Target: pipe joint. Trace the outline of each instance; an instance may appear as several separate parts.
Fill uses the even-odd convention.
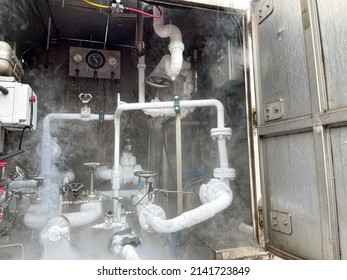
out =
[[[222,195],[228,195],[231,201],[233,197],[232,192],[229,186],[225,183],[220,180],[216,179],[211,179],[209,183],[201,185],[200,189],[199,194],[200,199],[203,204],[211,202],[215,200]]]
[[[156,217],[160,219],[160,220],[164,220],[166,219],[166,215],[164,210],[159,206],[152,204],[148,204],[142,205],[144,204],[139,204],[137,208],[138,212],[139,220],[139,222],[142,228],[143,229],[147,232],[152,233],[157,231],[155,230],[154,230],[150,224],[149,219]]]
[[[229,140],[231,139],[232,133],[232,129],[228,127],[224,127],[222,128],[215,128],[211,129],[211,136],[213,140],[219,139],[220,140],[227,138]]]
[[[233,180],[236,176],[236,171],[232,168],[225,167],[223,168],[215,168],[213,171],[213,175],[214,177],[222,180],[225,179]]]

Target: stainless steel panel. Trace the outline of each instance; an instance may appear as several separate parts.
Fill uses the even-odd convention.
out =
[[[263,164],[267,164],[264,171],[264,183],[266,190],[264,196],[268,199],[264,200],[266,215],[265,227],[267,244],[293,254],[301,258],[316,259],[323,259],[323,243],[321,230],[321,212],[316,168],[315,143],[313,132],[307,132],[298,134],[267,138],[263,139]],[[273,229],[268,225],[272,222],[271,211],[283,212],[291,215],[291,230],[290,234],[284,233]]]
[[[337,128],[331,129],[331,138],[333,158],[333,162],[335,179],[335,183],[337,202],[338,220],[341,257],[343,259],[347,259],[347,202],[346,204],[347,198],[347,127],[343,127],[341,128]]]
[[[311,111],[311,105],[305,48],[305,44],[301,10],[300,0],[290,1],[274,0],[274,9],[271,15],[258,25],[259,48],[260,80],[261,94],[260,101],[264,109],[267,103],[270,103],[283,98],[284,114],[283,119],[291,118],[309,114]],[[261,115],[261,123],[264,123],[264,111]]]
[[[347,105],[347,97],[346,93],[347,85],[347,79],[342,77],[346,75],[347,54],[347,22],[346,17],[347,5],[347,1],[343,0],[336,0],[332,1],[324,0],[317,0],[323,50],[326,80],[326,84],[328,95],[328,101],[329,109],[333,109],[345,106]]]

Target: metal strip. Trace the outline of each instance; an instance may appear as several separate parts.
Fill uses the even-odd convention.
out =
[[[324,259],[340,259],[339,248],[339,244],[338,229],[336,196],[334,187],[333,168],[332,158],[330,146],[331,146],[330,137],[327,132],[327,129],[322,126],[315,126],[313,132],[314,137],[317,177],[317,184],[319,199],[321,207],[320,211],[321,213],[321,226],[323,250]]]
[[[275,122],[263,125],[259,129],[259,135],[266,137],[285,134],[290,134],[312,130],[316,126],[323,125],[334,126],[338,126],[347,123],[347,108],[337,110],[333,111],[329,111],[325,113],[321,113],[306,116],[298,118]]]

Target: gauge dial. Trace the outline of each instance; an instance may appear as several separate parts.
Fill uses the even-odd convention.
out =
[[[118,59],[115,57],[112,56],[108,58],[107,61],[109,65],[114,67],[115,66],[118,64]]]
[[[74,63],[79,64],[83,62],[83,56],[79,53],[74,53],[72,57],[73,62],[76,62]]]
[[[105,62],[105,58],[103,54],[99,51],[98,50],[94,50],[90,52],[89,52],[86,57],[86,62],[88,65],[90,67],[94,69],[98,69],[104,66]]]

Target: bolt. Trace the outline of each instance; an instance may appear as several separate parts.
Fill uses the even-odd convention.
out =
[[[282,223],[286,226],[288,223],[285,221]]]
[[[266,6],[268,8],[270,8],[270,4],[267,3]]]
[[[149,228],[149,226],[147,224],[142,227],[146,230],[150,229]]]
[[[276,226],[277,226],[277,222],[274,222],[273,225]]]
[[[273,219],[275,219],[276,221],[277,217],[276,214],[275,216],[274,214]]]

